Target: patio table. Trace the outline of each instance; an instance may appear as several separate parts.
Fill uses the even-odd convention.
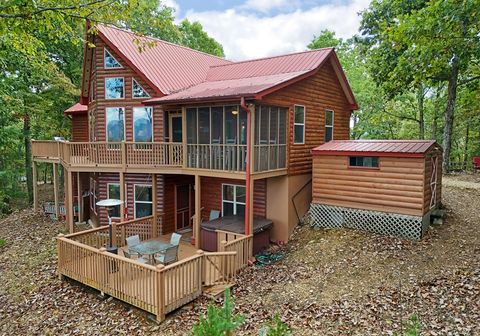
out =
[[[158,253],[167,249],[173,245],[168,242],[163,241],[159,241],[153,240],[155,241],[146,241],[136,245],[129,247],[129,251],[130,250],[141,255],[147,255],[150,260],[151,263],[153,263],[153,258],[154,254]]]

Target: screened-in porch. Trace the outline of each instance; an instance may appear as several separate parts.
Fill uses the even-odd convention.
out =
[[[247,113],[237,105],[227,105],[225,106],[213,106],[186,108],[187,167],[233,171],[246,171],[247,135]],[[255,117],[253,123],[254,145],[253,152],[254,172],[286,168],[286,128],[287,108],[267,106],[256,106],[254,113]]]

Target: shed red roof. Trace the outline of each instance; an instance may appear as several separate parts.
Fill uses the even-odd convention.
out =
[[[65,115],[66,114],[84,113],[88,111],[88,109],[87,105],[79,104],[81,103],[77,103],[75,104],[64,111]]]
[[[248,98],[261,98],[261,96],[279,88],[316,73],[324,62],[331,57],[337,72],[343,74],[339,78],[352,107],[356,109],[356,103],[333,49],[328,48],[278,56],[214,66],[209,69],[203,82],[167,96],[147,100],[146,103],[181,103],[243,97]]]
[[[182,46],[167,42],[151,37],[140,36],[128,31],[109,26],[99,25],[97,27],[99,35],[104,39],[108,46],[112,48],[116,53],[120,54],[127,63],[144,76],[146,81],[155,88],[159,90],[164,94],[168,94],[201,82],[205,80],[207,72],[211,66],[227,64],[231,63],[230,61]],[[140,52],[139,46],[146,45]]]
[[[386,156],[423,156],[436,142],[432,140],[334,140],[317,147],[312,150],[312,155],[363,155]]]

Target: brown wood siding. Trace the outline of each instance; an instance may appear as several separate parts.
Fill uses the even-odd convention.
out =
[[[288,127],[288,151],[289,155],[288,166],[288,171],[290,175],[299,174],[310,173],[312,168],[311,149],[324,143],[325,131],[325,110],[334,110],[334,124],[333,139],[338,140],[349,139],[349,126],[351,109],[331,64],[327,63],[314,76],[307,78],[264,97],[262,104],[278,106],[284,106],[289,108]],[[294,105],[305,105],[305,144],[293,144],[293,119]]]
[[[95,106],[95,127],[96,141],[106,141],[105,108],[110,107],[125,107],[125,133],[126,141],[133,141],[133,108],[144,106],[141,101],[146,99],[142,99],[136,98],[132,98],[132,77],[148,92],[151,97],[156,97],[158,96],[151,87],[136,74],[115,52],[107,47],[111,55],[124,67],[119,69],[104,69],[103,64],[103,56],[105,44],[101,38],[96,37],[92,75],[95,85],[95,92],[96,100],[88,105]],[[124,99],[105,99],[105,79],[111,77],[124,77]],[[163,111],[158,107],[153,107],[153,113],[154,141],[163,141],[164,137],[163,132]]]
[[[348,168],[348,156],[326,156],[320,155],[313,158],[313,183],[312,188],[313,202],[323,204],[403,214],[420,216],[424,214],[423,210],[424,204],[424,170],[425,164],[423,158],[380,157],[380,169]]]
[[[165,175],[165,201],[164,205],[163,228],[163,234],[171,233],[175,231],[175,185],[180,185],[189,184],[194,185],[195,181],[194,176],[184,175]],[[195,211],[194,204],[192,204],[192,216]],[[192,198],[194,203],[194,196],[193,198]]]
[[[72,114],[71,123],[71,141],[74,142],[88,142],[89,140],[88,127],[88,114],[86,113],[80,113],[76,114]]]
[[[127,220],[134,218],[134,184],[148,185],[152,185],[152,174],[125,174],[126,192],[126,206]],[[98,197],[99,200],[107,198],[107,187],[108,183],[119,183],[119,173],[100,173],[98,179],[99,196]],[[163,175],[157,175],[157,214],[162,215],[164,208],[164,198]],[[103,225],[108,224],[108,218],[106,210],[100,210],[100,223]]]
[[[241,180],[221,178],[207,177],[201,177],[201,206],[203,207],[202,214],[202,220],[209,220],[210,210],[222,210],[222,184],[245,185],[245,181]],[[266,218],[266,179],[256,180],[254,182],[253,212],[255,217]]]

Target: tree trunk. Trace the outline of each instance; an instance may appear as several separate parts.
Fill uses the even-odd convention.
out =
[[[417,95],[417,101],[419,113],[418,121],[419,125],[419,139],[425,139],[425,129],[424,108],[424,100],[425,96],[424,89],[422,84],[418,84]]]
[[[27,185],[28,199],[29,204],[33,204],[33,183],[36,183],[36,181],[33,181],[32,164],[31,142],[30,123],[29,113],[25,111],[23,121],[23,132],[25,152],[25,169],[27,181]]]
[[[464,154],[464,161],[468,167],[468,153],[469,137],[469,133],[470,123],[467,122],[466,129],[465,141]]]
[[[443,166],[444,172],[448,172],[449,168],[452,140],[453,129],[454,119],[454,112],[456,100],[458,80],[459,70],[459,59],[455,54],[452,60],[452,67],[448,84],[448,91],[447,102],[445,110],[445,120],[443,144],[444,155],[443,162]]]

